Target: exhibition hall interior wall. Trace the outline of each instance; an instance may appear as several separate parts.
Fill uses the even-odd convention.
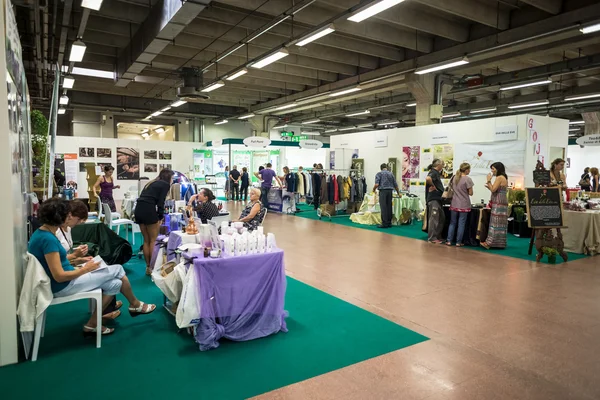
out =
[[[549,168],[552,156],[559,154],[563,157],[568,145],[568,120],[532,115],[517,115],[513,116],[402,128],[331,136],[332,163],[340,149],[358,149],[358,159],[364,159],[364,173],[370,188],[374,183],[374,178],[382,163],[392,161],[397,162],[398,168],[396,174],[403,188],[424,198],[425,192],[424,181],[427,175],[426,168],[435,157],[446,160],[448,173],[457,170],[462,162],[469,162],[472,166],[471,176],[475,184],[473,201],[478,202],[482,199],[489,200],[489,192],[484,186],[490,163],[501,161],[506,165],[510,183],[518,187],[533,186],[532,172],[539,157]],[[337,162],[335,168],[343,168]]]
[[[578,186],[585,167],[593,167],[600,168],[600,147],[589,146],[583,147],[576,145],[569,145],[567,159],[568,159],[567,178],[568,187],[574,187]]]

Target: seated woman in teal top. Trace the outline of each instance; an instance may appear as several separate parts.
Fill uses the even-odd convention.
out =
[[[42,225],[30,238],[28,251],[38,260],[50,278],[52,291],[55,297],[62,297],[97,289],[102,289],[102,310],[106,309],[115,295],[121,292],[129,302],[129,312],[132,317],[153,312],[157,307],[152,304],[146,304],[138,300],[133,293],[130,283],[121,265],[102,266],[94,261],[90,261],[79,267],[73,267],[67,258],[67,253],[55,235],[57,230],[64,224],[69,214],[70,207],[67,201],[59,199],[52,199],[43,203],[38,212],[38,216]],[[96,320],[96,312],[95,310],[90,319],[84,327],[84,336],[94,336],[97,329]],[[107,335],[114,332],[113,328],[100,327],[102,334]]]

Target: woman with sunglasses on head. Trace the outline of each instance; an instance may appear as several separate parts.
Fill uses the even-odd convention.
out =
[[[505,249],[507,242],[508,212],[508,200],[507,196],[508,180],[504,164],[500,162],[496,162],[491,165],[491,172],[487,177],[487,182],[485,186],[491,193],[491,214],[488,233],[487,240],[480,245],[486,249],[495,248]]]

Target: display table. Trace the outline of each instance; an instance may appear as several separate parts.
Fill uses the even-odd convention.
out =
[[[294,193],[285,191],[286,190],[279,188],[273,187],[269,190],[268,197],[267,210],[282,213],[296,213],[295,195]]]
[[[169,239],[167,245],[167,261],[174,261],[177,257],[176,251],[179,246],[186,244],[192,243],[199,244],[201,240],[201,235],[199,234],[191,235],[181,231],[171,231],[169,234]]]
[[[565,210],[563,214],[563,222],[568,228],[562,230],[564,246],[565,251],[573,253],[592,255],[600,254],[600,210],[590,210],[583,212]]]
[[[199,324],[196,328],[195,338],[202,351],[218,348],[220,338],[236,341],[247,341],[271,335],[280,331],[287,332],[285,319],[287,314],[284,309],[286,282],[283,250],[274,251],[276,252],[235,257],[215,258],[196,258],[193,264],[196,274],[201,314]]]
[[[392,223],[396,225],[410,223],[414,217],[424,209],[419,197],[412,197],[404,196],[400,198],[394,197],[392,201],[393,216]],[[350,219],[353,222],[365,225],[379,225],[382,223],[381,216],[381,212],[378,195],[370,194],[365,196],[358,213],[351,214]]]
[[[487,239],[489,227],[489,222],[491,214],[491,209],[487,208],[472,208],[467,217],[463,239],[463,244],[466,246],[472,246],[476,247],[480,245],[480,242],[484,241]],[[451,212],[449,206],[444,206],[445,221],[443,233],[443,237],[447,238],[449,227],[451,220]],[[456,238],[456,231],[455,233],[455,240]]]

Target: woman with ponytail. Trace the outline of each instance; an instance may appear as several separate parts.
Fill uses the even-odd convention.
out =
[[[456,233],[456,246],[460,247],[464,246],[463,239],[465,227],[468,215],[471,210],[471,200],[470,198],[473,194],[473,188],[474,184],[469,175],[471,167],[469,163],[462,163],[459,169],[452,179],[453,196],[450,209],[451,213],[451,217],[446,244],[451,247]]]

